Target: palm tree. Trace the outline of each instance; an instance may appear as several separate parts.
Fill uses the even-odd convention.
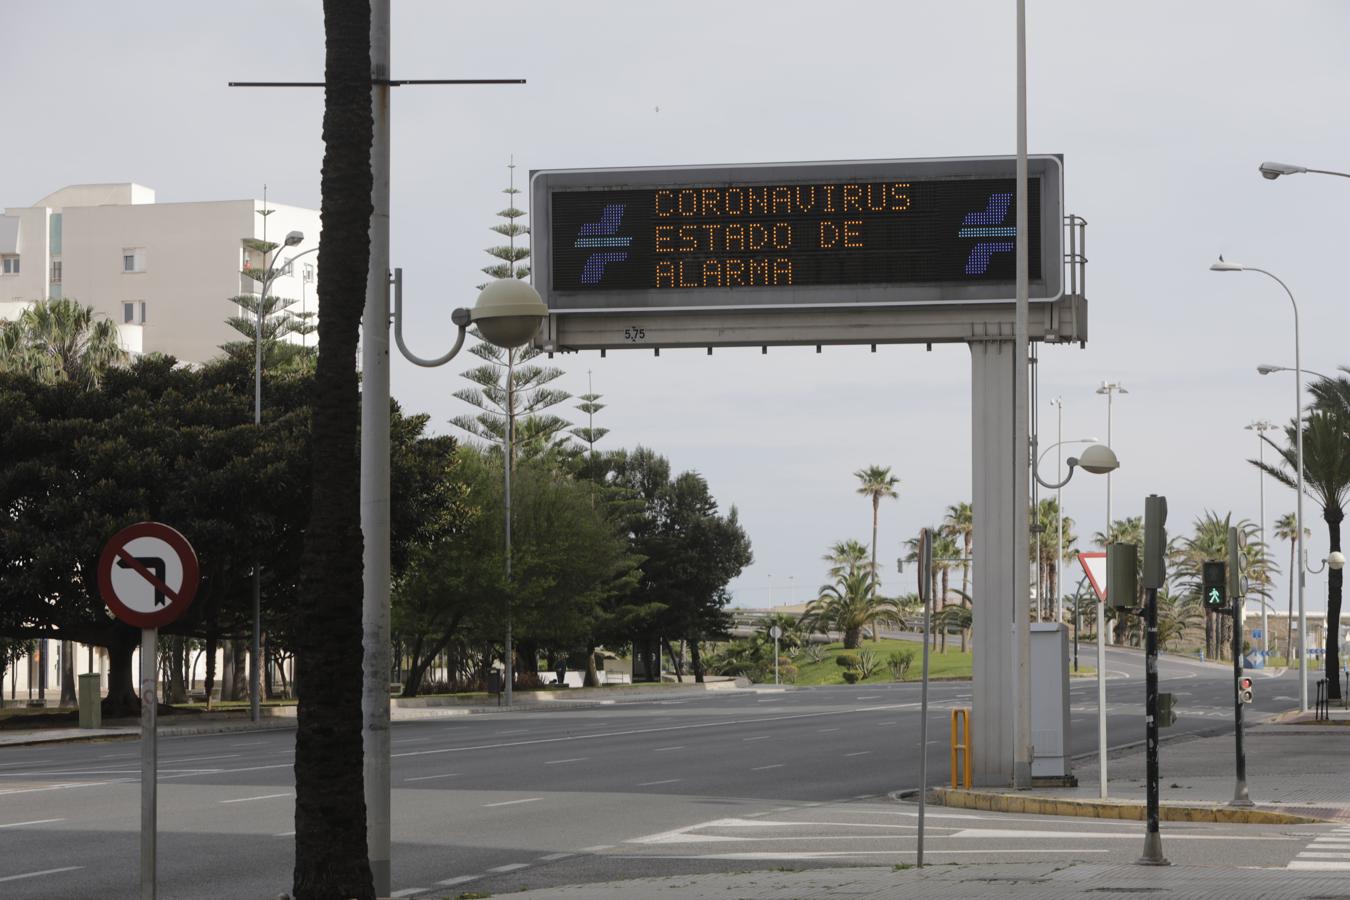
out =
[[[961,540],[962,558],[962,581],[961,590],[964,595],[970,593],[969,578],[974,529],[973,520],[973,508],[970,503],[962,501],[947,507],[946,515],[941,527],[943,532],[952,538]]]
[[[823,585],[819,590],[819,597],[808,605],[803,618],[812,631],[842,631],[845,649],[856,649],[859,645],[863,628],[870,622],[875,629],[877,623],[903,626],[904,622],[897,600],[882,597],[876,594],[876,578],[868,568],[859,568],[838,576],[832,584]]]
[[[1289,584],[1286,643],[1284,655],[1287,661],[1292,659],[1292,639],[1295,575],[1295,556],[1297,544],[1297,516],[1295,512],[1290,512],[1275,520],[1275,538],[1289,542]],[[1311,537],[1311,529],[1304,527],[1304,538]]]
[[[860,568],[874,570],[874,563],[868,561],[868,548],[856,539],[847,539],[833,544],[823,559],[831,564],[829,574],[831,578],[837,578],[842,574],[851,572]]]
[[[1072,532],[1074,521],[1069,517],[1060,517],[1057,501],[1053,498],[1041,499],[1035,514],[1035,522],[1040,534],[1039,548],[1034,544],[1030,547],[1034,558],[1038,548],[1039,556],[1035,560],[1038,567],[1038,582],[1044,585],[1044,596],[1037,598],[1042,610],[1041,619],[1049,618],[1055,607],[1055,599],[1058,595],[1060,563],[1058,552],[1061,544],[1067,558],[1072,558],[1073,548],[1078,538]],[[1062,523],[1062,540],[1057,544],[1055,534],[1057,523]]]
[[[1204,607],[1201,598],[1201,578],[1203,563],[1208,560],[1228,560],[1228,535],[1231,527],[1236,527],[1240,537],[1240,576],[1246,576],[1250,591],[1264,600],[1268,596],[1271,566],[1265,546],[1259,538],[1259,526],[1246,519],[1233,523],[1231,512],[1221,517],[1215,512],[1207,511],[1193,523],[1193,534],[1174,542],[1170,550],[1170,562],[1175,584],[1193,607],[1197,616],[1203,615]],[[1213,658],[1222,659],[1230,642],[1232,621],[1224,616],[1212,617],[1204,616],[1207,653]]]
[[[47,383],[71,381],[87,389],[96,387],[108,369],[125,363],[129,355],[121,346],[116,326],[110,319],[71,299],[50,298],[36,303],[23,311],[14,322],[0,324],[0,370],[25,374]]]
[[[369,4],[326,2],[324,8],[326,57],[321,184],[322,249],[319,260],[319,349],[312,389],[312,461],[314,473],[309,524],[304,540],[295,615],[307,625],[296,631],[299,705],[295,749],[295,859],[292,895],[297,900],[340,898],[374,899],[374,888],[367,847],[362,740],[362,538],[360,526],[358,429],[360,420],[358,382],[354,365],[370,260],[373,127],[371,61],[371,13]]]
[[[1319,503],[1328,529],[1329,551],[1341,551],[1341,523],[1344,518],[1344,505],[1350,486],[1350,446],[1347,442],[1347,433],[1350,429],[1350,411],[1338,405],[1334,392],[1317,402],[1307,417],[1303,438],[1304,487]],[[1339,624],[1342,604],[1343,571],[1329,568],[1328,577],[1327,618],[1325,663],[1329,699],[1338,700],[1341,696],[1339,653]],[[1295,423],[1286,427],[1286,446],[1282,447],[1263,435],[1262,439],[1279,454],[1281,465],[1250,461],[1285,485],[1296,489],[1297,457]]]
[[[876,565],[876,551],[880,501],[883,497],[898,498],[895,488],[901,481],[893,475],[889,466],[885,467],[873,465],[853,473],[861,482],[856,492],[870,498],[872,506],[872,524],[871,561],[874,572]],[[872,622],[873,641],[879,641],[879,630],[876,622]]]

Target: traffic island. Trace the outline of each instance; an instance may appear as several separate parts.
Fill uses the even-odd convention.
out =
[[[927,799],[930,804],[958,808],[1018,814],[1072,816],[1143,821],[1147,811],[1143,801],[1066,798],[1022,792],[976,789],[944,788],[929,789]],[[1160,818],[1165,821],[1241,824],[1309,824],[1337,820],[1331,815],[1321,818],[1268,808],[1241,808],[1215,804],[1165,804],[1160,805]]]

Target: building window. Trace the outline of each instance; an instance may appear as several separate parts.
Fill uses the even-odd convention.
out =
[[[51,262],[51,271],[50,280],[51,284],[62,284],[62,261],[54,258]]]
[[[130,302],[125,302],[122,304],[123,308],[123,324],[133,324],[134,320],[135,304]]]
[[[306,262],[303,266],[303,283],[312,283],[315,279],[315,271],[314,266]]]
[[[140,301],[139,306],[140,320],[140,324],[145,324],[147,318],[146,313],[146,301]]]
[[[125,248],[122,252],[122,271],[125,273],[139,273],[145,271],[145,250],[142,248]]]
[[[10,275],[16,275],[20,273],[20,258],[16,255],[6,255],[1,257],[3,269],[3,274]]]

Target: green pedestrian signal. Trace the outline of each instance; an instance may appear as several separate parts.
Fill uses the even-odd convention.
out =
[[[1221,561],[1207,561],[1202,563],[1202,597],[1205,609],[1216,612],[1228,612],[1227,591],[1226,563]]]

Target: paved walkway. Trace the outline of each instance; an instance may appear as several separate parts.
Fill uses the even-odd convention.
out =
[[[1346,897],[1345,873],[1255,869],[1079,865],[1064,866],[1053,863],[1016,863],[992,865],[943,865],[899,871],[878,867],[679,876],[549,888],[493,896],[526,900],[732,900],[815,900],[819,898],[921,898],[925,900],[1006,900],[1011,897],[1044,900],[1091,897],[1114,898],[1143,894],[1175,900],[1212,900],[1221,896],[1225,900],[1306,900],[1313,897],[1338,898]]]

